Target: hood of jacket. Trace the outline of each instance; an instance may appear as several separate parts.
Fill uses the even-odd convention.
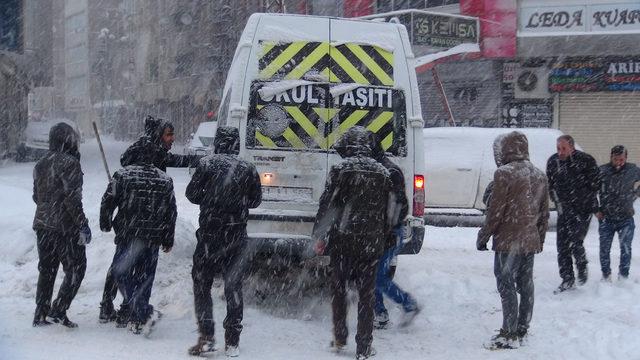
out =
[[[516,161],[525,160],[529,160],[528,141],[525,135],[518,131],[513,131],[500,138],[499,155],[500,161],[500,165],[504,165]],[[495,144],[494,146],[494,155],[495,153]]]
[[[162,158],[164,152],[163,148],[152,142],[147,136],[143,136],[128,148],[126,150],[122,155],[120,159],[121,166],[124,167],[131,165],[135,165],[156,164],[157,160]]]
[[[361,126],[353,126],[339,139],[333,147],[341,157],[345,158],[357,156],[363,156],[372,157],[373,145],[375,137],[369,130]]]
[[[78,142],[78,136],[72,127],[66,123],[60,122],[51,127],[49,134],[49,150],[51,151],[65,153],[69,154],[79,159]]]
[[[495,162],[497,167],[499,167],[503,165],[502,160],[502,142],[506,134],[499,134],[495,139],[493,143],[493,147],[494,159]]]
[[[214,152],[217,154],[233,154],[237,155],[240,151],[240,142],[239,131],[237,128],[233,127],[222,126],[217,129],[214,139]]]

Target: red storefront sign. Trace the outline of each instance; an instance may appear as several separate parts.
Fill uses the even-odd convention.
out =
[[[480,47],[483,57],[488,58],[512,58],[516,56],[517,11],[517,5],[516,0],[460,0],[461,14],[480,18]]]
[[[344,0],[343,8],[344,10],[344,17],[358,17],[363,16],[370,15],[374,13],[374,0]]]

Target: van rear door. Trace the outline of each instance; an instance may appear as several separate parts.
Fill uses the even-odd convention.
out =
[[[255,164],[261,177],[263,193],[263,201],[260,207],[251,211],[248,226],[249,236],[268,246],[275,239],[294,239],[297,244],[308,241],[328,170],[328,142],[325,135],[328,86],[328,70],[329,18],[323,18],[270,15],[262,14],[257,24],[247,71],[245,86],[248,96],[248,114],[245,128],[240,130],[244,135],[244,157]]]
[[[394,49],[402,44],[397,30],[386,23],[332,19],[330,32],[331,42],[329,52],[332,63],[330,76],[331,88],[330,92],[333,114],[331,143],[336,141],[339,136],[355,125],[362,126],[376,134],[386,152],[398,162],[407,157],[406,130],[406,100],[404,89],[396,89],[397,76],[403,77],[407,74],[396,71],[394,67],[394,51],[404,57],[402,49]],[[340,161],[338,154],[328,157],[330,166]]]

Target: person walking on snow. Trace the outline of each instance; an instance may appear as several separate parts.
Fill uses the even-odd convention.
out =
[[[82,197],[83,174],[80,163],[80,154],[78,150],[78,136],[70,125],[63,123],[58,123],[51,128],[49,134],[49,150],[45,157],[38,161],[34,168],[33,200],[36,205],[33,227],[37,234],[38,266],[39,274],[36,292],[36,308],[32,325],[36,327],[50,324],[50,320],[73,329],[78,325],[67,318],[66,313],[80,286],[85,274],[86,263],[85,245],[91,241],[91,232],[83,210]],[[55,300],[51,302],[56,275],[61,263],[65,275]]]
[[[478,234],[476,246],[479,251],[486,251],[489,239],[493,237],[492,248],[495,252],[494,261],[494,273],[502,304],[503,322],[500,330],[485,347],[492,349],[515,348],[525,341],[532,315],[534,300],[534,288],[533,277],[534,255],[542,251],[544,241],[548,225],[548,186],[546,176],[529,161],[528,142],[524,134],[514,131],[501,138],[499,146],[493,148],[501,166],[494,172],[493,189],[488,204],[485,221]]]
[[[558,212],[557,229],[557,246],[559,271],[562,282],[555,293],[562,292],[575,287],[575,278],[573,264],[574,258],[578,273],[578,284],[582,285],[587,282],[588,274],[586,252],[583,244],[586,236],[591,218],[598,210],[597,192],[599,188],[599,171],[595,159],[590,155],[576,149],[574,139],[568,135],[562,135],[557,140],[557,154],[552,155],[548,160],[546,172],[548,179],[551,200],[555,203]]]
[[[393,243],[388,243],[391,237],[387,235],[391,228],[387,211],[391,202],[391,180],[387,169],[371,157],[371,132],[360,126],[354,126],[345,133],[335,146],[345,161],[331,168],[320,202],[312,237],[316,241],[315,249],[318,256],[328,252],[330,260],[333,322],[334,341],[330,344],[335,351],[340,351],[346,346],[348,334],[347,323],[347,280],[354,279],[359,294],[358,307],[358,321],[356,337],[356,359],[366,359],[375,354],[372,344],[375,281],[379,261],[385,251],[395,245],[395,238]]]
[[[388,212],[392,226],[391,232],[387,234],[389,243],[395,243],[393,247],[385,251],[379,263],[377,271],[375,294],[375,310],[374,327],[382,329],[387,327],[389,320],[388,312],[384,304],[383,294],[387,296],[396,303],[402,306],[405,315],[400,324],[401,327],[408,326],[420,311],[418,304],[413,296],[399,287],[392,279],[391,270],[391,264],[397,257],[403,246],[403,222],[408,213],[408,202],[405,191],[404,176],[401,169],[387,157],[383,148],[375,135],[371,134],[372,157],[380,163],[389,171],[392,190],[392,200],[389,205]]]
[[[239,356],[239,344],[243,315],[243,300],[242,283],[249,260],[246,238],[246,229],[249,209],[258,207],[263,199],[260,178],[254,165],[239,158],[240,140],[238,128],[219,127],[214,138],[214,154],[201,159],[186,190],[186,196],[189,201],[200,206],[199,227],[196,233],[197,243],[193,258],[192,274],[195,310],[198,326],[199,338],[196,344],[189,349],[189,354],[197,356],[214,350],[214,322],[211,289],[214,278],[217,274],[222,274],[224,281],[224,292],[227,303],[227,314],[223,323],[225,331],[225,352],[227,356],[234,357]]]
[[[165,172],[167,167],[194,167],[202,156],[198,155],[182,155],[174,154],[169,152],[175,139],[174,130],[172,123],[163,119],[147,116],[145,119],[145,133],[122,154],[120,161],[122,167],[129,166],[142,156],[149,158],[154,166]],[[117,294],[117,285],[113,275],[113,261],[106,276],[102,300],[100,306],[99,322],[105,323],[116,320],[118,326],[126,326],[126,318],[119,316],[113,305],[113,301]],[[116,245],[116,251],[114,255],[114,261],[122,253],[122,249],[119,249]],[[139,153],[145,153],[143,156]]]
[[[601,186],[599,191],[600,207],[596,215],[599,222],[600,248],[600,259],[603,281],[611,281],[610,251],[614,235],[618,233],[620,245],[619,279],[628,279],[631,260],[631,251],[635,225],[633,217],[634,213],[633,203],[640,194],[640,169],[635,164],[627,162],[627,149],[620,144],[611,148],[611,158],[610,163],[600,166]]]
[[[131,332],[138,334],[144,331],[148,334],[161,314],[157,311],[149,303],[157,266],[159,249],[167,253],[171,251],[174,241],[175,224],[177,213],[172,179],[153,165],[153,151],[140,151],[128,159],[131,163],[115,173],[102,198],[100,213],[100,226],[102,231],[108,232],[113,228],[116,234],[115,240],[117,248],[110,271],[113,275],[124,298],[119,314],[118,326],[129,323]],[[115,219],[111,219],[117,208]]]

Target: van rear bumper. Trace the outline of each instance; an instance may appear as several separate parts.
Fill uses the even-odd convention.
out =
[[[313,247],[314,245],[310,236],[305,236],[281,234],[277,235],[255,234],[248,234],[248,245],[250,250],[255,254],[265,256],[277,256],[286,259],[296,259],[300,261],[315,257]],[[424,227],[413,227],[411,238],[404,245],[400,254],[418,254],[422,248],[425,231]]]

